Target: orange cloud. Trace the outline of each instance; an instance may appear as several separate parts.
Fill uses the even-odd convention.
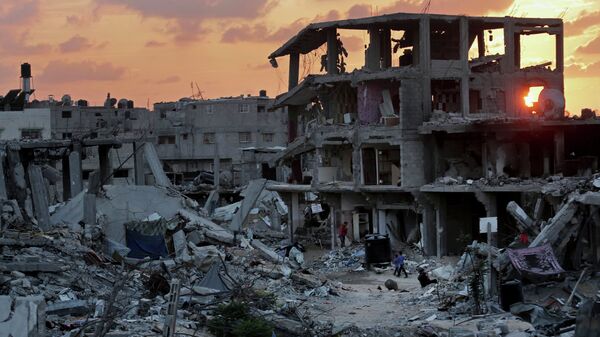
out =
[[[126,71],[125,67],[116,66],[108,62],[102,63],[98,63],[87,60],[75,62],[71,62],[60,60],[50,61],[40,76],[40,79],[48,83],[82,82],[89,81],[111,81],[120,79],[124,76]]]
[[[304,18],[299,19],[286,26],[271,31],[264,23],[260,23],[252,25],[246,24],[239,25],[228,28],[222,35],[221,42],[229,43],[244,42],[260,42],[264,43],[277,42],[282,42],[292,37],[311,22],[329,21],[341,19],[339,12],[333,10],[323,15],[319,15],[311,20]]]
[[[176,42],[182,43],[186,43],[198,40],[200,36],[207,33],[207,29],[203,25],[204,21],[208,19],[253,19],[258,17],[267,13],[279,3],[275,0],[246,0],[242,1],[228,0],[179,0],[175,3],[171,1],[157,0],[94,0],[100,6],[111,6],[124,7],[137,13],[144,17],[151,17],[171,20],[167,31],[174,36]]]
[[[565,23],[564,27],[566,34],[572,36],[581,34],[586,30],[590,28],[595,26],[600,25],[600,11],[596,11],[592,12],[583,11],[577,19],[570,21]]]
[[[157,84],[169,84],[178,82],[182,79],[179,76],[175,75],[171,76],[169,76],[155,82]]]
[[[584,66],[577,64],[573,64],[565,67],[565,77],[580,78],[600,77],[600,62],[596,62],[589,65]]]
[[[146,47],[161,47],[166,45],[166,43],[154,40],[149,40],[151,41],[147,41],[145,44]]]
[[[600,54],[600,36],[598,36],[592,40],[587,44],[583,46],[581,46],[576,49],[576,53],[581,54]]]
[[[7,1],[2,1],[0,4],[0,25],[6,26],[9,25],[19,25],[24,23],[29,22],[36,18],[39,13],[40,3],[36,0],[23,0],[19,1],[15,1],[11,2]]]
[[[392,4],[378,9],[379,14],[386,14],[400,12],[406,12],[417,13],[422,12],[442,14],[453,14],[482,15],[491,12],[507,11],[512,6],[515,0],[496,0],[492,1],[470,0],[462,0],[458,1],[454,0],[398,0]],[[370,15],[364,6],[372,7],[366,4],[360,9],[362,15],[366,14]]]
[[[59,44],[59,48],[61,52],[69,53],[70,52],[75,52],[90,48],[94,45],[86,38],[79,35],[76,35],[61,44]]]

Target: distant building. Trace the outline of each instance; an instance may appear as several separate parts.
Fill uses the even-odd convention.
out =
[[[169,175],[175,179],[175,183],[187,179],[192,179],[201,171],[213,171],[216,154],[220,159],[221,181],[230,180],[233,185],[241,185],[254,178],[261,177],[275,179],[275,169],[269,168],[268,161],[275,153],[283,149],[287,141],[287,114],[284,109],[268,110],[273,101],[264,91],[258,96],[244,96],[202,100],[181,100],[177,102],[159,103],[154,105],[153,133],[156,139],[158,153]]]
[[[62,140],[96,138],[115,138],[123,141],[122,147],[111,149],[109,156],[111,166],[114,171],[113,182],[134,183],[134,164],[131,158],[134,147],[133,143],[137,141],[141,142],[147,139],[151,139],[151,112],[145,108],[136,108],[130,100],[124,99],[118,100],[110,98],[110,94],[103,106],[88,106],[87,101],[81,100],[73,103],[67,94],[60,101],[50,102],[51,116],[52,139]],[[98,152],[93,146],[86,149],[85,157],[82,163],[83,167],[83,176],[85,180],[92,171],[98,167]]]
[[[0,96],[0,140],[37,139],[48,139],[51,137],[50,123],[50,111],[47,107],[33,108],[28,104],[29,97],[34,91],[31,87],[31,66],[27,63],[21,64],[21,88],[11,90],[4,96]]]

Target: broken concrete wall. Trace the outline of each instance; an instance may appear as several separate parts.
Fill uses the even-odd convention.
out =
[[[376,81],[370,81],[366,82],[359,83],[357,90],[358,112],[359,121],[361,125],[378,124],[383,113],[380,110],[380,104],[383,103],[383,91],[387,90],[391,93],[392,101],[392,105],[396,104],[396,113],[398,108],[398,97],[397,99],[398,86],[391,83],[392,82]]]
[[[43,296],[18,297],[14,299],[9,296],[0,296],[0,337],[45,337],[45,326],[46,322],[45,315],[45,311],[46,305]]]

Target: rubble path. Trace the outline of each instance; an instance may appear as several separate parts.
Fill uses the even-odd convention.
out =
[[[337,326],[353,325],[364,329],[372,327],[396,329],[402,322],[407,324],[408,318],[413,316],[422,309],[431,308],[431,302],[413,305],[411,297],[421,293],[420,286],[415,274],[410,274],[408,278],[400,277],[395,277],[391,269],[381,274],[372,271],[354,272],[345,272],[331,273],[326,276],[334,282],[338,281],[344,284],[343,289],[349,289],[338,296],[330,296],[326,298],[315,298],[311,304],[311,310],[316,315],[321,315],[322,319],[331,321]],[[384,284],[387,279],[393,279],[398,283],[399,289],[409,292],[393,291],[387,290]]]

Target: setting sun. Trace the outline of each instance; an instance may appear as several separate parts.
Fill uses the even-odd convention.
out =
[[[534,103],[537,103],[539,95],[544,88],[543,86],[537,86],[535,87],[530,87],[529,90],[528,95],[524,97],[525,105],[530,108],[534,107]]]

